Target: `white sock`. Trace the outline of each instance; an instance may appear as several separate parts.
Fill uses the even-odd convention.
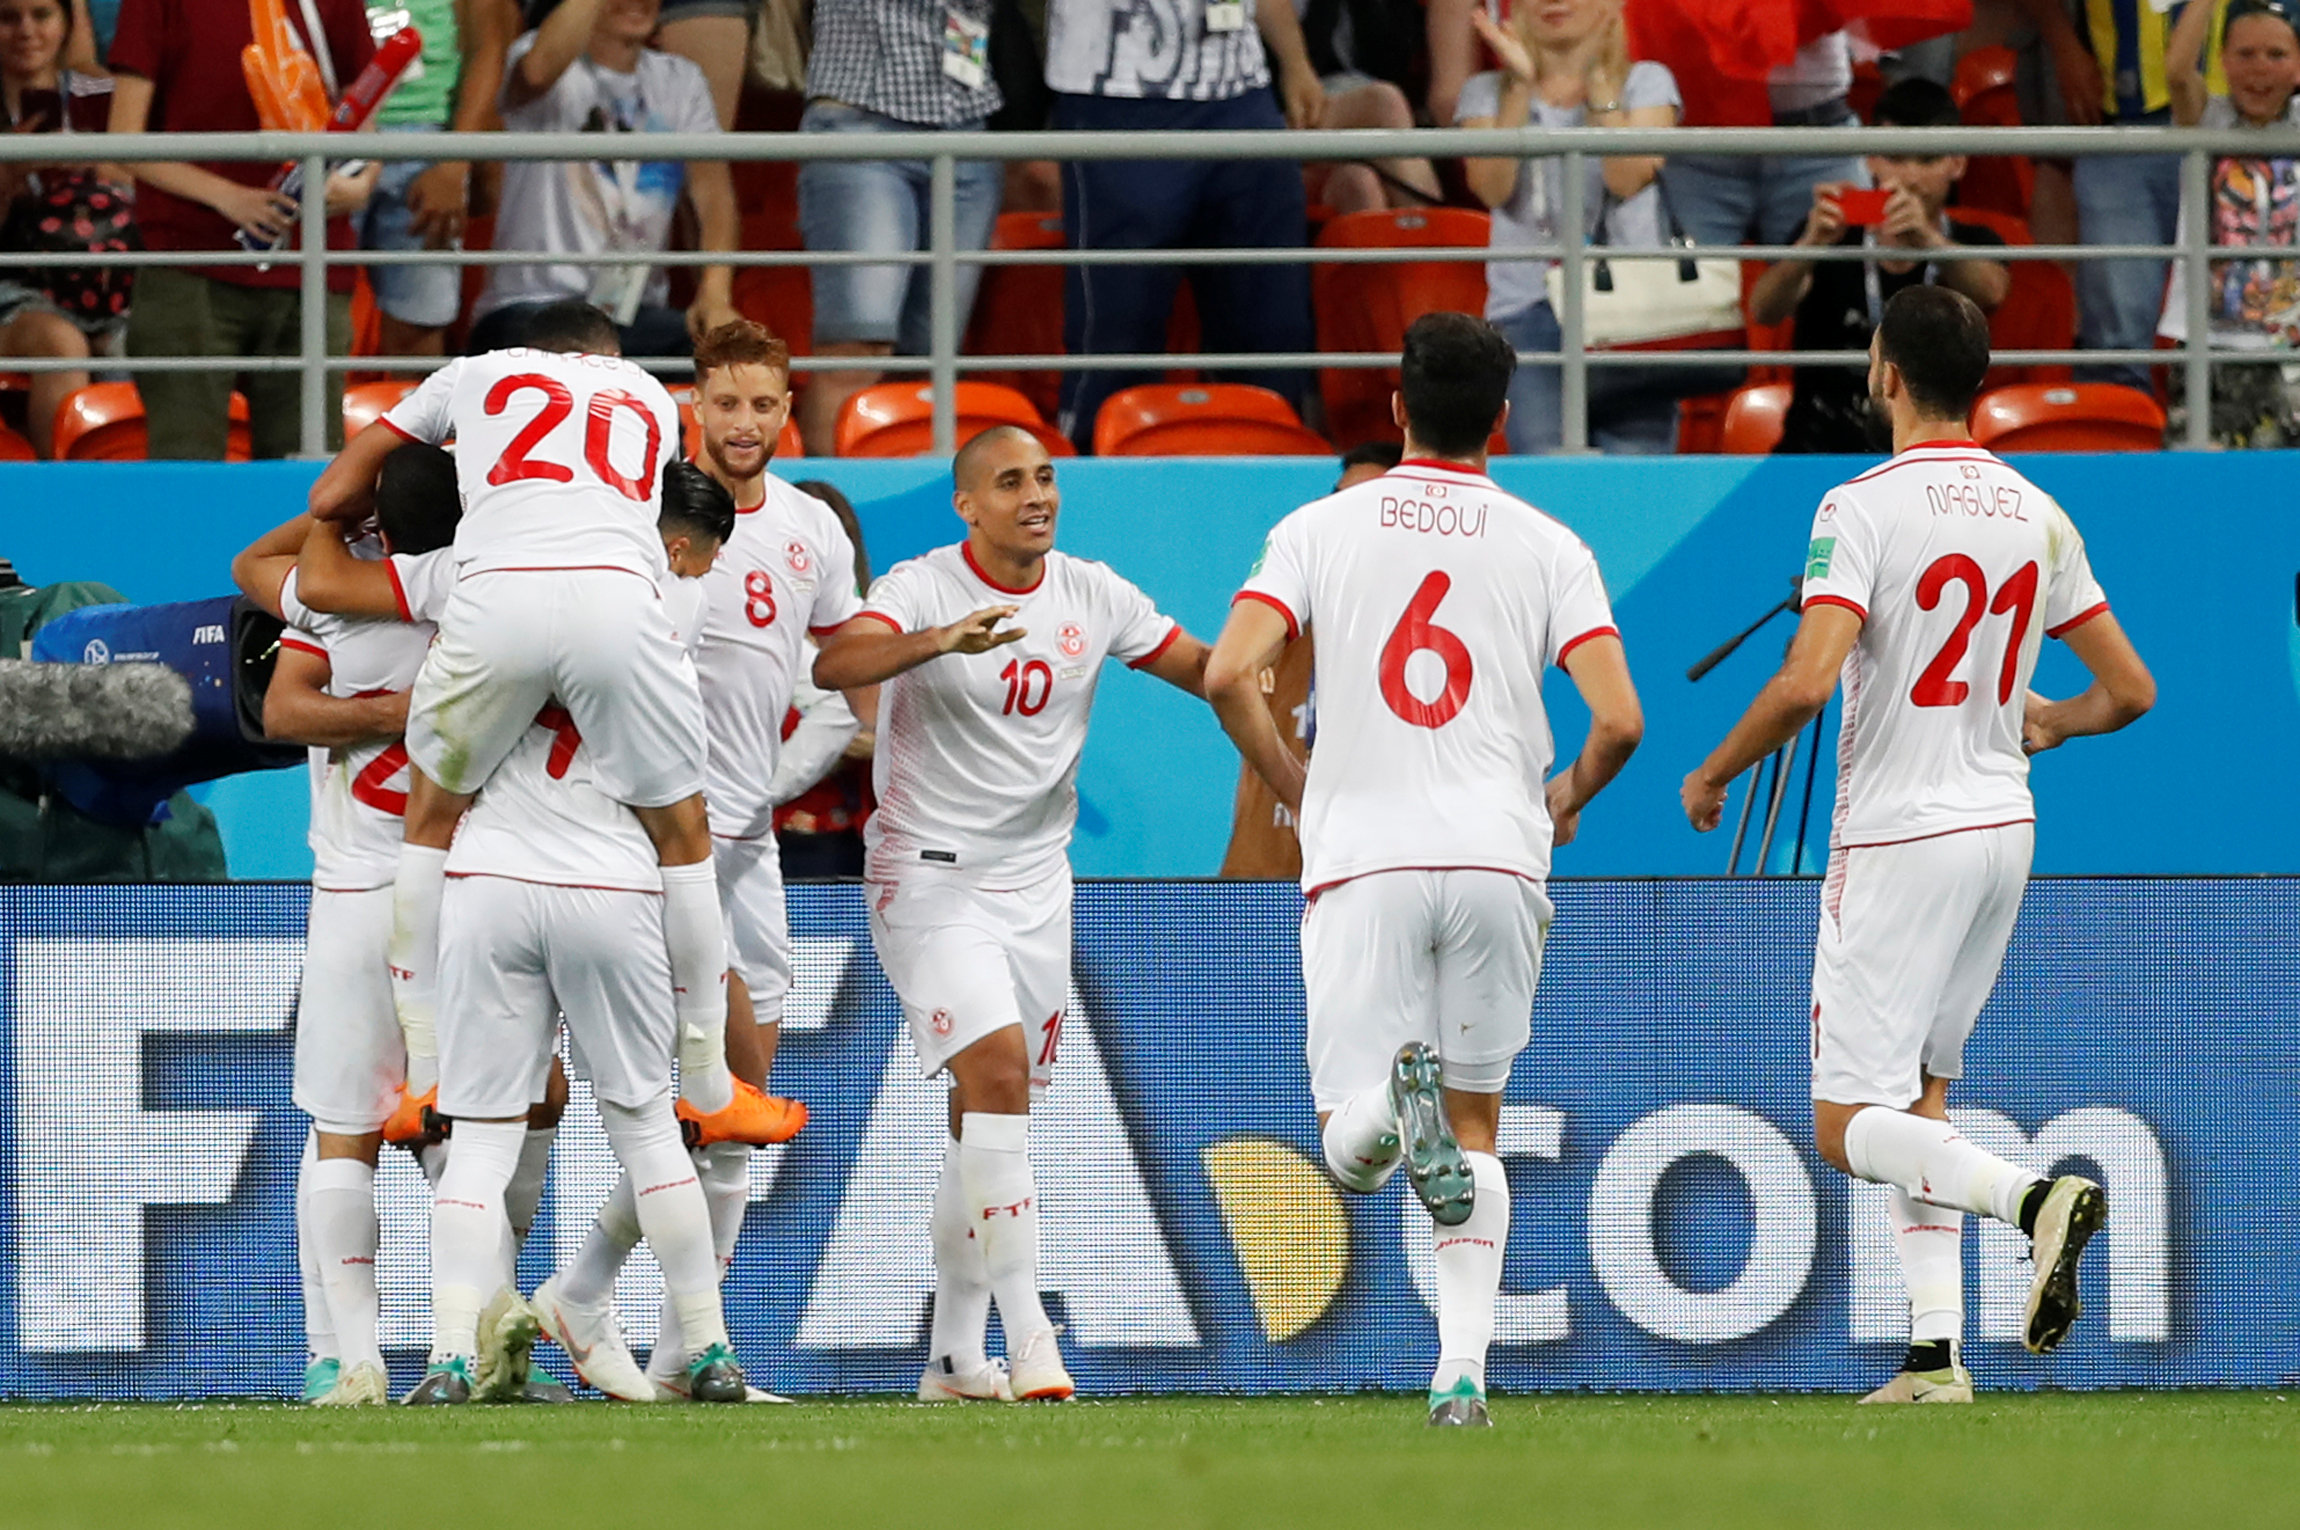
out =
[[[321,1159],[309,1172],[309,1253],[317,1263],[342,1362],[346,1368],[362,1364],[383,1365],[379,1344],[376,1263],[379,1241],[379,1222],[374,1193],[375,1168],[357,1159]]]
[[[1873,1106],[1858,1111],[1846,1128],[1844,1142],[1847,1161],[1854,1175],[1871,1182],[1897,1186],[1917,1200],[1992,1217],[2018,1227],[2021,1198],[2041,1177],[1970,1144],[1947,1122]]]
[[[749,1144],[728,1142],[713,1144],[692,1153],[710,1217],[714,1253],[722,1292],[724,1277],[740,1237],[749,1202]],[[655,1353],[668,1364],[674,1357],[685,1356],[684,1325],[678,1302],[666,1286]]]
[[[724,927],[714,867],[708,860],[687,865],[662,867],[665,941],[668,948],[679,1029],[680,1093],[699,1110],[708,1113],[720,1110],[733,1100],[732,1076],[725,1063],[726,1013]]]
[[[296,1209],[299,1274],[306,1318],[307,1350],[312,1359],[340,1359],[335,1325],[326,1292],[323,1272],[316,1251],[318,1241],[312,1211],[315,1169],[318,1163],[315,1131],[308,1133],[300,1165],[296,1190]]]
[[[559,1289],[570,1301],[589,1306],[610,1300],[620,1269],[642,1236],[629,1174],[622,1175],[601,1207],[574,1260],[558,1273]]]
[[[670,1100],[666,1097],[635,1109],[599,1101],[601,1119],[620,1163],[636,1188],[636,1213],[644,1235],[663,1270],[666,1288],[677,1305],[682,1334],[689,1355],[727,1341],[708,1208],[694,1165],[682,1143]]]
[[[475,1355],[477,1319],[482,1305],[512,1277],[501,1263],[505,1239],[504,1190],[515,1171],[525,1135],[524,1122],[457,1121],[453,1149],[435,1196],[432,1221],[434,1335],[432,1358]]]
[[[436,1085],[438,1077],[436,1025],[440,912],[445,882],[446,850],[402,843],[394,882],[392,935],[389,953],[394,999],[407,1047],[407,1092],[417,1096]]]
[[[1357,1094],[1330,1113],[1321,1135],[1329,1172],[1343,1188],[1359,1193],[1373,1193],[1387,1183],[1400,1161],[1402,1150],[1397,1123],[1386,1085]]]
[[[530,1127],[526,1131],[519,1160],[511,1180],[505,1190],[505,1208],[515,1248],[523,1247],[536,1216],[542,1196],[549,1158],[558,1127]]]
[[[1440,1359],[1432,1384],[1433,1392],[1443,1392],[1465,1377],[1483,1391],[1486,1355],[1493,1336],[1496,1304],[1510,1223],[1511,1200],[1502,1161],[1489,1153],[1466,1152],[1476,1190],[1472,1215],[1458,1227],[1434,1229]]]
[[[997,1304],[1010,1354],[1017,1353],[1034,1334],[1052,1328],[1041,1303],[1038,1281],[1038,1212],[1029,1149],[1029,1116],[968,1112],[962,1116],[959,1155],[960,1174],[970,1222],[982,1244],[985,1276]]]
[[[1911,1342],[1918,1343],[1940,1340],[1961,1342],[1963,1319],[1962,1240],[1964,1213],[1918,1201],[1896,1185],[1890,1190],[1890,1217],[1911,1306]]]
[[[450,1139],[443,1138],[437,1141],[426,1143],[415,1155],[418,1166],[434,1192],[444,1174],[450,1151]]]
[[[976,1236],[961,1175],[959,1142],[948,1141],[935,1196],[931,1226],[936,1278],[929,1357],[936,1362],[948,1359],[956,1372],[979,1368],[985,1361],[985,1336],[991,1297],[982,1238]]]

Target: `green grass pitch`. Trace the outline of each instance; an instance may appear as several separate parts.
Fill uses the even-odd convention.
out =
[[[0,1525],[34,1527],[386,1527],[390,1530],[617,1526],[780,1530],[798,1526],[1081,1527],[1540,1525],[1562,1527],[2002,1526],[2206,1530],[2300,1525],[2300,1393],[1989,1396],[1971,1408],[1857,1408],[1837,1397],[1497,1398],[1491,1433],[1428,1431],[1418,1397],[1126,1399],[1031,1407],[936,1406],[869,1400],[742,1408],[578,1406],[324,1412],[275,1405],[0,1407]]]

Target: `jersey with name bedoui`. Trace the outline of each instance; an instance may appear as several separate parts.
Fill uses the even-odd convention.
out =
[[[680,448],[678,408],[659,382],[638,365],[620,358],[515,348],[447,362],[382,417],[382,424],[413,440],[443,445],[452,434],[463,512],[454,544],[461,571],[618,568],[659,579],[665,560],[658,529],[662,468]]]
[[[1828,492],[1815,519],[1803,587],[1803,605],[1842,605],[1863,617],[1862,634],[1844,666],[1833,843],[1843,849],[2034,820],[2022,734],[2025,695],[2045,636],[2059,636],[2108,609],[2077,530],[2058,504],[2003,461],[1970,442],[1918,446]]]
[[[1316,730],[1301,818],[1304,889],[1312,893],[1351,878],[1387,870],[1481,868],[1545,879],[1553,840],[1543,787],[1554,749],[1541,694],[1544,671],[1590,637],[1617,635],[1595,558],[1572,532],[1479,473],[1443,464],[1408,462],[1390,473],[1305,506],[1279,522],[1238,599],[1264,601],[1285,615],[1290,636],[1315,627]]]

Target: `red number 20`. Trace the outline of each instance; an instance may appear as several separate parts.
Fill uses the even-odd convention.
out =
[[[618,389],[593,394],[586,409],[583,459],[600,481],[633,501],[645,502],[652,497],[662,440],[662,428],[654,412],[638,397]],[[482,403],[489,416],[504,414],[514,397],[525,390],[543,394],[543,405],[517,433],[486,477],[491,487],[531,479],[568,484],[574,477],[572,468],[529,455],[573,412],[573,394],[561,380],[540,374],[512,374],[496,381]],[[630,409],[643,421],[646,433],[644,453],[637,477],[626,476],[612,464],[608,452],[614,415],[618,409]]]
[[[1949,554],[1932,563],[1920,578],[1915,594],[1921,609],[1936,610],[1952,582],[1965,586],[1967,602],[1944,644],[1911,688],[1910,701],[1918,707],[1954,707],[1969,699],[1970,685],[1952,677],[1964,661],[1973,631],[1985,613],[2014,617],[1998,673],[1997,704],[2009,703],[2017,679],[2020,654],[2033,615],[2039,581],[2039,566],[2033,561],[2023,565],[2001,585],[1991,600],[1984,571],[1966,554]]]

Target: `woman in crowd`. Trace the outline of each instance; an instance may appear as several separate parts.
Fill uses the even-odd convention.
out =
[[[111,79],[70,68],[64,61],[78,27],[73,0],[0,0],[0,98],[10,131],[18,133],[102,132],[109,118]],[[0,357],[86,359],[113,352],[125,323],[128,274],[89,267],[59,266],[44,270],[0,269]],[[110,166],[0,163],[0,247],[11,251],[122,248],[133,206],[122,175]],[[50,456],[55,413],[64,398],[90,381],[86,369],[31,373],[26,432],[41,456]]]
[[[2175,118],[2183,126],[2263,130],[2300,124],[2294,96],[2300,89],[2300,0],[2233,0],[2226,9],[2221,55],[2229,93],[2208,95],[2202,61],[2216,6],[2191,3],[2180,17],[2166,51]],[[2240,259],[2212,262],[2207,307],[2211,345],[2221,349],[2288,350],[2300,342],[2300,260]],[[2300,245],[2300,159],[2229,157],[2214,162],[2208,190],[2210,240],[2214,245]],[[2231,447],[2290,447],[2300,443],[2300,365],[2261,362],[2214,365],[2211,374],[2211,435]],[[2158,333],[2177,340],[2188,337],[2187,263],[2175,259]],[[2177,365],[2171,369],[2174,409],[2168,435],[2174,443],[2185,438],[2185,374]],[[2183,245],[2198,209],[2184,205],[2179,218]]]
[[[1471,77],[1460,93],[1455,118],[1462,127],[1674,127],[1680,103],[1676,83],[1665,66],[1629,60],[1621,0],[1519,0],[1507,24],[1497,24],[1479,10],[1472,22],[1502,68]],[[1552,157],[1472,158],[1465,163],[1471,191],[1493,212],[1490,243],[1495,252],[1559,243],[1565,161]],[[1665,241],[1658,157],[1618,156],[1588,160],[1583,237],[1595,235],[1603,219],[1608,242],[1619,247],[1654,247]],[[1499,258],[1489,262],[1486,315],[1521,352],[1556,352],[1563,337],[1544,285],[1547,261]],[[1554,451],[1562,440],[1561,370],[1553,364],[1522,364],[1513,379],[1506,430],[1510,451],[1517,453]],[[1673,398],[1630,399],[1590,412],[1590,444],[1609,453],[1666,453],[1674,449],[1677,411]]]

